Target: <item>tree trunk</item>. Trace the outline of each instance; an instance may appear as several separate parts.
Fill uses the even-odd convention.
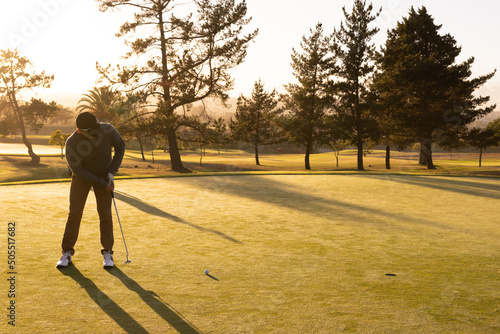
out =
[[[310,164],[310,155],[312,150],[312,146],[313,145],[309,144],[306,146],[305,161],[305,168],[306,170],[310,170],[311,169]]]
[[[28,153],[30,156],[32,160],[31,159],[31,163],[38,164],[40,163],[40,157],[36,154],[34,152],[31,144],[27,138],[24,130],[23,128],[22,135],[23,139],[23,143],[25,144],[28,149]]]
[[[484,149],[480,148],[479,161],[479,167],[482,167],[482,156],[483,150]]]
[[[364,170],[363,155],[363,143],[362,141],[358,141],[358,145],[357,146],[358,150],[357,155],[357,169],[358,171],[362,171]]]
[[[160,40],[162,69],[163,99],[166,109],[166,116],[173,117],[174,111],[172,107],[172,104],[170,92],[170,82],[169,71],[167,63],[167,41],[165,37],[165,34],[163,18],[163,11],[162,7],[158,5],[158,16],[159,24],[158,24],[160,35]],[[183,166],[177,142],[176,133],[176,128],[170,124],[166,126],[166,131],[168,142],[169,142],[171,166],[172,170],[181,173],[189,173],[191,171]]]
[[[200,166],[202,166],[203,152],[203,145],[201,145],[200,148]]]
[[[426,141],[422,147],[424,147],[423,152],[425,156],[426,161],[427,169],[435,169],[435,167],[433,163],[432,154],[432,141],[428,140],[430,141]]]
[[[34,153],[33,148],[32,150],[32,145],[30,142],[27,138],[24,122],[23,118],[22,113],[15,97],[16,96],[12,96],[11,98],[11,102],[14,108],[19,128],[21,132],[23,142],[28,149],[28,153],[31,158],[31,163],[35,164],[39,164],[40,162],[40,157]]]
[[[390,158],[391,151],[390,149],[390,145],[386,145],[386,154],[385,159],[386,169],[391,169]]]
[[[355,103],[355,112],[356,118],[355,122],[357,130],[357,146],[358,150],[357,159],[357,171],[364,171],[363,154],[363,143],[361,131],[362,127],[361,126],[361,117],[360,102],[359,81],[359,77],[357,75],[355,85],[355,92],[356,96]]]
[[[169,150],[170,154],[171,166],[172,170],[181,173],[190,173],[191,171],[183,166],[180,155],[180,152],[178,147],[177,142],[175,131],[176,130],[169,126],[166,131],[169,144]]]
[[[137,138],[140,146],[141,156],[142,154],[142,160],[145,161],[146,161],[143,148],[143,143],[141,138],[138,134]]]
[[[255,157],[256,165],[260,165],[259,159],[259,155],[258,144],[254,144]]]
[[[421,142],[420,146],[419,157],[419,165],[420,165],[424,166],[428,164],[427,163],[426,156],[424,152],[424,146]]]

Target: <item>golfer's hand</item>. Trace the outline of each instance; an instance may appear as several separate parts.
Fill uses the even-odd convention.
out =
[[[108,173],[107,176],[108,184],[106,188],[108,189],[108,191],[112,192],[114,189],[114,177],[112,173]]]
[[[108,173],[107,176],[107,180],[109,184],[110,184],[113,189],[114,187],[114,175],[112,173]]]

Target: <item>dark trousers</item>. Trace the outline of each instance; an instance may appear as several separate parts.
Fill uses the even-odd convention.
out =
[[[75,175],[73,175],[71,183],[70,194],[70,204],[68,217],[62,243],[62,248],[63,252],[69,251],[72,256],[75,252],[74,247],[77,241],[82,217],[88,194],[92,186],[84,182]],[[94,192],[96,199],[100,223],[100,233],[102,249],[100,253],[107,252],[112,252],[114,242],[111,204],[112,200],[110,192],[104,187],[94,187]]]

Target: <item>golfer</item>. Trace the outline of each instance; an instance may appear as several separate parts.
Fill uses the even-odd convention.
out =
[[[78,115],[76,119],[77,130],[66,140],[66,158],[72,173],[70,192],[70,202],[69,211],[62,243],[62,257],[57,263],[57,267],[67,267],[71,261],[75,252],[74,247],[78,237],[80,225],[88,193],[92,187],[96,200],[100,223],[100,236],[102,248],[101,253],[104,257],[103,267],[114,267],[112,254],[114,241],[111,204],[112,200],[111,194],[114,186],[113,177],[120,167],[125,151],[125,143],[116,129],[109,124],[99,122],[97,118],[91,112],[83,112]],[[111,152],[114,147],[114,154]]]

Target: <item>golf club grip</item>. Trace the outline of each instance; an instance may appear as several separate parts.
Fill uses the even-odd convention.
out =
[[[114,198],[114,191],[110,191],[111,197]]]

